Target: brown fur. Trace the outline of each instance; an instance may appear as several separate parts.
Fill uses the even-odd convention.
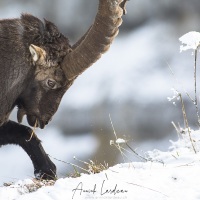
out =
[[[37,178],[42,178],[51,179],[56,177],[56,168],[42,147],[39,139],[33,134],[31,129],[20,124],[25,114],[30,126],[36,126],[43,128],[48,124],[57,110],[63,95],[71,85],[76,77],[100,58],[103,53],[107,51],[111,43],[118,33],[118,28],[122,22],[122,14],[126,12],[124,7],[127,0],[100,0],[99,9],[94,23],[80,40],[76,44],[71,47],[68,40],[57,28],[53,23],[46,20],[43,23],[40,19],[28,14],[23,14],[19,19],[6,19],[0,21],[0,86],[1,90],[0,95],[0,145],[13,144],[18,144],[25,150],[32,160],[34,167],[34,172]],[[19,107],[17,115],[18,123],[9,121],[9,115],[15,106]]]

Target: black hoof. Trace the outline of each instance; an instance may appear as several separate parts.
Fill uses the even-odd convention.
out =
[[[37,179],[52,180],[56,180],[57,178],[56,171],[56,167],[53,162],[52,164],[51,162],[51,167],[48,167],[40,169],[35,169],[34,172],[35,178]]]

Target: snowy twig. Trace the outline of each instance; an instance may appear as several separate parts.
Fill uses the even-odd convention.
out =
[[[109,116],[112,127],[114,135],[115,135],[116,141],[118,140],[116,132],[111,118],[111,117],[110,113]],[[120,142],[117,142],[116,144],[118,149],[123,156],[124,154],[125,155],[122,151],[121,149]],[[122,156],[123,158],[124,160],[124,157]],[[125,163],[125,160],[124,161]]]
[[[176,166],[176,168],[181,167],[190,166],[194,166],[191,164],[194,164],[194,161],[191,162],[183,165]]]
[[[181,130],[179,126],[179,129],[173,121],[171,122],[175,129],[177,133],[179,140],[181,135]]]
[[[198,104],[197,95],[197,62],[197,57],[198,51],[200,44],[200,33],[198,32],[193,31],[184,35],[180,38],[179,39],[182,43],[184,45],[181,45],[180,50],[181,52],[190,49],[194,50],[194,56],[195,54],[194,63],[194,99],[195,100],[191,99],[194,104],[196,109],[196,113],[198,121],[198,125],[200,128],[200,120]]]
[[[129,143],[125,143],[130,150],[140,158],[143,160],[147,161],[149,160],[145,158],[140,155],[127,144]]]
[[[180,82],[181,81],[177,79],[174,72],[173,71],[170,65],[167,63],[169,69],[172,75],[177,83],[177,84],[181,86],[183,91],[185,92],[186,96],[188,96],[189,99],[194,103],[195,102],[193,98],[192,97],[183,86],[184,85]]]
[[[53,159],[66,164],[70,165],[74,167],[76,167],[88,173],[89,173],[88,170],[85,169],[79,166],[69,162],[66,162],[62,160],[56,158],[48,154],[49,157],[53,158]]]
[[[198,125],[200,128],[200,120],[199,111],[197,97],[197,83],[196,78],[197,64],[197,55],[199,44],[195,50],[195,54],[194,69],[194,86],[195,98],[194,103],[196,110],[196,112],[198,120]]]
[[[109,116],[110,122],[113,130],[114,136],[115,134],[116,142],[118,138],[117,139],[117,135],[112,121],[110,113]],[[124,153],[122,152],[121,147],[118,142],[116,145],[115,145],[120,152],[123,158],[123,159],[125,163],[125,160],[123,156],[124,155],[126,157]],[[111,143],[113,142],[111,140],[110,143],[112,145]]]
[[[180,98],[182,107],[182,111],[184,120],[185,126],[188,132],[189,136],[192,146],[193,149],[195,153],[197,153],[196,149],[195,149],[193,141],[191,135],[191,130],[190,130],[188,122],[185,108],[183,100],[181,93],[179,93]]]
[[[78,161],[82,163],[87,166],[88,169],[86,169],[75,164],[68,162],[66,162],[62,160],[55,158],[49,155],[52,158],[58,161],[72,166],[74,169],[76,173],[76,175],[77,173],[79,177],[80,175],[80,174],[76,169],[76,168],[80,169],[89,174],[93,174],[98,173],[104,170],[108,169],[108,165],[107,163],[101,164],[102,163],[98,164],[91,160],[88,162],[83,161],[79,159],[77,159],[74,155],[74,160]]]
[[[158,193],[166,197],[170,197],[169,196],[162,193],[156,190],[143,186],[139,185],[140,184],[128,183],[127,181],[127,184],[129,184],[139,187],[149,190],[150,190],[154,192]]]
[[[128,157],[123,151],[123,150],[129,153],[134,153],[136,156],[144,161],[149,161],[149,160],[145,158],[140,155],[131,147],[130,146],[127,142],[128,141],[121,138],[118,138],[115,130],[114,127],[110,114],[109,115],[110,121],[113,129],[113,133],[114,133],[116,139],[115,141],[111,140],[110,139],[110,144],[111,146],[115,146],[120,152],[123,158],[124,162],[125,162],[124,156],[125,157],[130,161],[131,161]],[[121,144],[125,144],[131,151],[131,152],[119,145]]]

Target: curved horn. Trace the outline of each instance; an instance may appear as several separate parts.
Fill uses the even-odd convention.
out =
[[[99,0],[99,6],[97,14],[95,20],[93,24],[86,33],[72,48],[72,52],[66,55],[61,65],[63,69],[68,80],[71,80],[75,78],[79,75],[89,67],[101,57],[101,55],[109,49],[111,43],[118,33],[118,28],[122,22],[122,18],[121,20],[122,15],[126,13],[125,6],[127,0]]]

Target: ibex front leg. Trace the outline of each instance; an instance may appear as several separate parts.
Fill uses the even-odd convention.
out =
[[[8,121],[6,124],[0,127],[0,146],[2,145],[13,144],[20,145],[26,152],[29,156],[32,161],[34,168],[34,173],[36,177],[36,178],[49,179],[55,179],[56,177],[56,167],[45,152],[42,146],[40,141],[34,133],[32,136],[32,131],[33,130],[28,127],[19,124],[12,121]]]

